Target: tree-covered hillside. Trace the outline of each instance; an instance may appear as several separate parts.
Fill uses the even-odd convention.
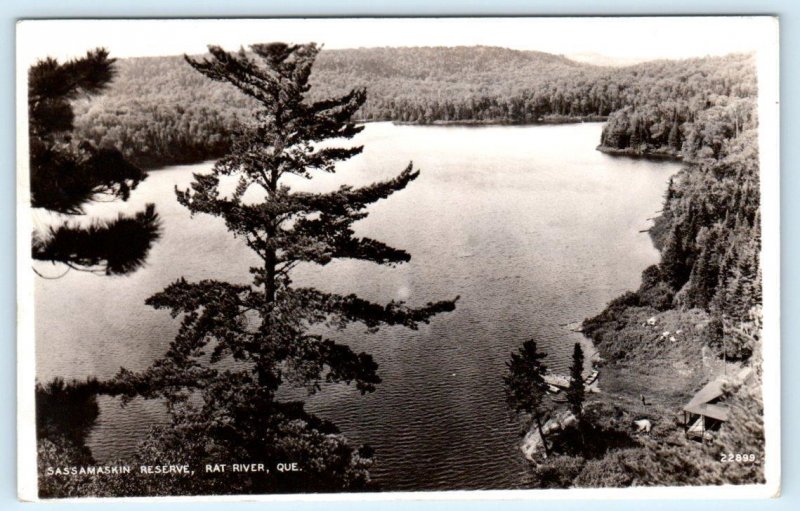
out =
[[[626,69],[634,76],[628,100],[624,101],[624,107],[613,112],[604,129],[601,142],[603,150],[631,154],[662,154],[687,158],[719,158],[724,141],[736,137],[754,122],[754,104],[757,86],[754,64],[752,57],[733,55],[716,59],[692,59],[678,62],[662,61],[648,63]]]
[[[667,114],[648,114],[632,125],[617,117],[602,143],[615,148],[645,148],[637,143],[637,135],[653,147],[665,146],[670,139],[678,149],[690,133],[670,133],[675,119],[679,126],[706,109],[711,95],[742,97],[752,95],[756,82],[751,57],[741,55],[680,61],[662,61],[621,68],[591,66],[546,53],[486,47],[431,48],[382,48],[322,51],[312,75],[312,100],[343,93],[353,86],[368,88],[367,102],[356,115],[358,120],[422,123],[449,122],[478,123],[525,123],[604,118],[612,113],[656,101]],[[148,167],[213,159],[224,153],[237,120],[245,118],[251,103],[225,84],[204,82],[194,75],[182,57],[120,59],[118,77],[104,97],[80,101],[76,106],[78,135],[105,147],[115,147],[137,164]]]
[[[737,484],[763,482],[764,450],[763,401],[761,391],[761,221],[755,75],[751,61],[730,59],[716,74],[673,75],[671,80],[643,80],[654,85],[640,94],[637,101],[611,114],[603,133],[601,149],[631,155],[666,154],[682,158],[687,164],[670,180],[661,211],[650,233],[661,254],[661,262],[644,270],[640,288],[613,300],[601,314],[584,322],[584,332],[593,339],[605,361],[605,388],[613,398],[614,406],[625,411],[625,418],[645,417],[657,426],[657,440],[639,440],[640,447],[609,451],[599,458],[587,461],[569,476],[573,485],[584,486],[616,486],[666,484]],[[709,380],[722,377],[726,381],[723,404],[731,408],[731,417],[705,445],[686,439],[681,424],[675,424],[675,413]],[[720,464],[723,452],[752,454],[753,463]],[[743,372],[752,375],[742,380],[727,377]],[[649,405],[638,406],[640,394],[643,405],[647,393]]]
[[[310,99],[315,100],[348,91],[354,86],[368,88],[367,102],[355,116],[360,120],[389,120],[419,122],[431,122],[437,120],[504,120],[509,118],[507,101],[546,79],[569,76],[577,72],[594,72],[593,67],[572,62],[565,58],[538,52],[523,52],[496,48],[478,47],[474,48],[386,48],[323,51],[311,78]],[[119,61],[117,79],[102,100],[84,100],[78,104],[76,124],[80,134],[104,146],[118,148],[140,165],[151,167],[168,164],[194,162],[217,157],[224,153],[237,120],[245,118],[253,104],[224,83],[209,83],[196,75],[181,56],[125,59]]]

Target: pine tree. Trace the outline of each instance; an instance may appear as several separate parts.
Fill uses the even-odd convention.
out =
[[[114,61],[103,48],[87,52],[85,57],[68,61],[62,64],[51,58],[40,60],[29,69],[28,90],[30,171],[31,206],[62,215],[72,216],[83,215],[85,206],[93,201],[118,199],[127,200],[131,191],[147,176],[142,170],[126,161],[118,150],[94,147],[90,142],[72,139],[74,117],[71,102],[82,95],[89,96],[101,93],[114,77]],[[149,203],[143,211],[131,216],[120,215],[117,219],[81,226],[65,221],[49,228],[47,232],[33,232],[32,257],[36,260],[62,264],[72,269],[108,274],[125,274],[136,270],[143,264],[150,248],[159,235],[159,221],[153,205]]]
[[[690,278],[689,295],[690,305],[708,310],[719,283],[719,267],[718,262],[720,258],[718,252],[719,234],[718,229],[714,226],[709,229],[703,228],[702,232],[698,239],[698,244],[701,248],[700,253],[692,269]]]
[[[585,396],[585,386],[583,377],[584,359],[584,354],[582,349],[580,343],[575,343],[573,352],[572,361],[570,368],[570,380],[569,385],[566,391],[566,396],[570,409],[575,416],[581,418]]]
[[[636,151],[639,151],[641,146],[643,142],[641,127],[641,121],[639,116],[634,116],[631,121],[632,127],[632,131],[630,139],[630,147]]]
[[[181,456],[198,464],[234,458],[270,464],[291,459],[304,469],[299,474],[238,476],[222,492],[333,491],[362,487],[368,480],[369,451],[353,449],[334,425],[305,411],[302,402],[280,400],[279,391],[287,386],[304,387],[315,393],[323,383],[352,382],[362,393],[371,392],[380,381],[372,356],[326,338],[319,332],[360,322],[371,332],[385,325],[399,325],[414,329],[440,312],[455,310],[455,300],[439,301],[416,309],[395,300],[384,306],[351,295],[340,295],[292,285],[291,270],[303,262],[323,266],[336,259],[349,258],[390,266],[410,261],[409,253],[354,234],[353,223],[367,217],[366,207],[401,190],[420,175],[410,164],[394,178],[360,188],[345,186],[328,193],[293,192],[281,179],[290,174],[312,179],[314,171],[334,173],[336,164],[362,152],[362,146],[343,148],[324,143],[333,139],[350,139],[363,130],[350,119],[367,98],[363,89],[355,89],[340,97],[308,103],[308,80],[319,49],[315,44],[293,45],[275,43],[251,45],[251,52],[229,53],[216,46],[208,47],[212,57],[200,60],[185,57],[190,66],[213,80],[227,82],[259,103],[250,123],[242,126],[227,155],[218,160],[209,174],[196,174],[189,190],[176,190],[178,201],[193,213],[222,217],[229,231],[257,254],[260,264],[249,269],[253,282],[245,286],[211,279],[193,283],[181,278],[147,300],[148,305],[183,316],[181,329],[166,355],[141,374],[123,370],[109,386],[109,393],[167,399],[174,423],[160,432],[161,438],[148,452],[162,458],[170,445],[181,446]],[[227,196],[220,189],[220,179],[227,176],[238,178],[238,186]],[[193,481],[193,492],[213,490],[219,478],[211,478],[206,485]],[[201,405],[187,398],[192,395],[201,395]],[[244,200],[248,191],[259,199]]]
[[[690,276],[691,266],[687,265],[688,252],[684,244],[681,223],[675,222],[672,226],[662,249],[660,268],[664,277],[667,282],[673,289],[678,290],[686,283]]]
[[[548,367],[542,362],[547,354],[538,352],[536,341],[532,339],[524,342],[518,353],[512,353],[510,361],[506,363],[508,374],[504,377],[505,389],[509,407],[516,412],[523,412],[531,416],[538,429],[546,455],[549,455],[549,450],[542,426],[542,422],[547,412],[545,397],[549,386],[544,379]]]
[[[681,144],[680,129],[677,120],[674,120],[670,129],[668,136],[668,144],[670,148],[677,152],[681,150]]]

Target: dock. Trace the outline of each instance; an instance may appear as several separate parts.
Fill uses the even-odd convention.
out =
[[[569,387],[570,378],[564,375],[556,374],[546,374],[544,377],[544,381],[551,387],[555,387],[559,389],[565,389]]]
[[[570,382],[570,378],[568,376],[561,374],[547,374],[544,376],[544,380],[548,385],[549,392],[556,394],[562,390],[566,390],[569,386]],[[597,369],[593,369],[589,375],[584,378],[584,384],[588,386],[593,384],[597,379],[599,375],[599,371]]]

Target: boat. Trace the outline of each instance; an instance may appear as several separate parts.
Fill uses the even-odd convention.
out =
[[[544,377],[545,382],[550,386],[556,387],[561,389],[565,389],[569,387],[570,381],[568,377],[563,375],[557,374],[546,374]]]

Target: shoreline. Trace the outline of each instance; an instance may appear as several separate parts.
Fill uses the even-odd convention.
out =
[[[510,127],[556,126],[567,124],[596,123],[606,122],[609,116],[590,115],[592,116],[554,116],[544,117],[534,122],[518,122],[503,120],[466,120],[450,121],[440,120],[429,122],[386,120],[356,120],[354,124],[363,125],[378,123],[390,123],[396,126],[445,127]],[[156,172],[169,167],[188,165],[194,165],[215,161],[225,154],[207,155],[201,158],[178,161],[167,161],[156,163],[138,164],[139,167],[148,172]],[[629,149],[616,149],[604,147],[599,145],[595,149],[606,154],[642,158],[663,159],[670,159],[676,161],[682,161],[680,157],[665,155],[633,152]]]
[[[679,155],[670,153],[641,151],[630,148],[619,149],[601,145],[600,143],[595,149],[600,152],[612,156],[616,156],[661,161],[667,161],[682,162],[685,160]]]
[[[605,313],[618,297],[614,297],[599,313],[585,318],[581,321],[565,323],[560,326],[571,333],[581,334],[585,360],[583,374],[586,396],[585,407],[609,407],[628,415],[629,418],[666,416],[676,403],[668,403],[659,399],[651,400],[652,408],[646,409],[644,390],[648,383],[639,372],[642,368],[642,360],[638,357],[630,361],[631,365],[624,364],[608,346],[592,337],[592,329],[587,327],[587,323]],[[550,381],[546,380],[552,389],[559,389],[549,394],[553,407],[546,421],[547,427],[566,429],[574,418],[564,406],[564,401],[560,394],[566,390],[560,384],[551,381],[565,376],[550,374]],[[662,153],[645,153],[627,149],[615,149],[599,145],[594,149],[613,156],[655,160],[683,162],[680,156]],[[537,463],[537,455],[543,442],[536,427],[532,425],[525,434],[519,446],[525,459],[532,463]],[[602,391],[599,384],[601,376],[610,384],[606,392]],[[641,398],[644,407],[638,407],[637,392]],[[650,242],[658,250],[651,231]],[[662,315],[659,311],[650,310],[648,314]],[[592,375],[592,382],[587,384],[588,374]]]
[[[514,121],[497,119],[481,120],[435,120],[430,122],[408,121],[382,120],[356,121],[360,124],[380,122],[390,122],[394,125],[399,126],[420,126],[443,127],[482,127],[505,126],[541,126],[567,124],[574,124],[594,122],[606,122],[609,116],[591,115],[589,116],[552,116],[540,118],[536,121],[528,121],[518,122]]]

